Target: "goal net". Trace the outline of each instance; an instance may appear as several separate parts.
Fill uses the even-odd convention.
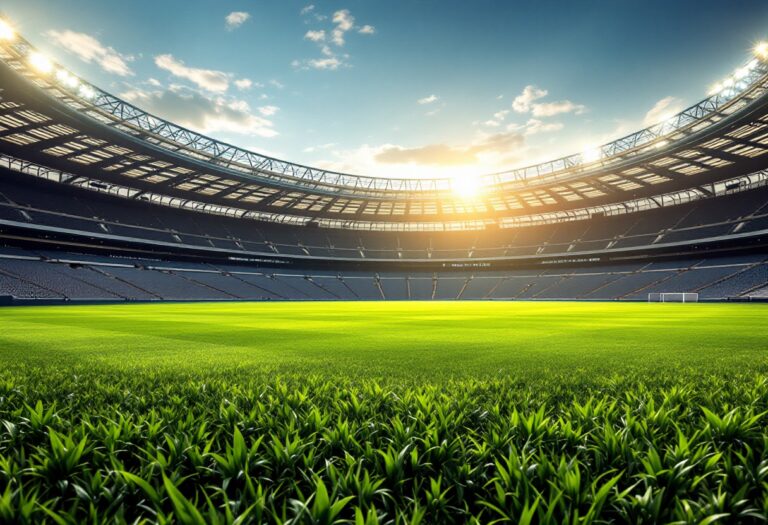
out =
[[[648,293],[648,302],[698,302],[698,293],[668,293]]]

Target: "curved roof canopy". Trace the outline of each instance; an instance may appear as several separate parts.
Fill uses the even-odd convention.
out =
[[[480,192],[468,200],[454,193],[454,178],[380,178],[326,171],[257,154],[188,130],[151,114],[96,87],[44,57],[22,36],[0,32],[0,78],[4,78],[0,118],[0,151],[76,174],[87,169],[88,176],[150,192],[267,212],[352,220],[385,221],[498,219],[505,217],[611,203],[698,186],[761,169],[766,163],[758,158],[768,151],[768,49],[759,49],[708,97],[667,120],[591,150],[531,166],[477,177]]]

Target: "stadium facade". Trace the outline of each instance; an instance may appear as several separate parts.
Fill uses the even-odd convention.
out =
[[[550,162],[467,180],[443,179],[375,178],[325,171],[259,155],[187,130],[150,114],[97,88],[51,61],[7,27],[0,34],[0,295],[6,303],[75,301],[293,299],[521,299],[646,300],[650,294],[691,293],[708,300],[750,300],[768,297],[768,46],[758,46],[753,55],[704,100],[667,120],[600,147]]]

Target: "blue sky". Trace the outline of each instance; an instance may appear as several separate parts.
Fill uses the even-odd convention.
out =
[[[611,1],[589,2],[457,0],[323,2],[134,0],[130,2],[4,0],[2,9],[21,34],[74,72],[148,110],[208,134],[260,152],[327,168],[383,176],[433,176],[492,172],[579,151],[629,132],[704,98],[709,87],[742,63],[755,42],[768,38],[768,1]]]

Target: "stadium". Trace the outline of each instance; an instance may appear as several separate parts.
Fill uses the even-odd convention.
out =
[[[256,153],[178,125],[98,87],[41,52],[5,18],[0,19],[0,327],[0,421],[0,521],[27,523],[608,523],[763,523],[768,512],[766,309],[768,298],[768,44],[760,43],[703,100],[644,129],[555,160],[476,177],[387,178],[328,171]]]

